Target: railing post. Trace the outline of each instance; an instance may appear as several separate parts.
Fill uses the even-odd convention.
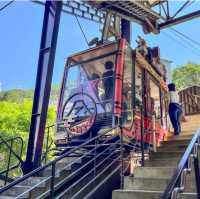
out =
[[[51,178],[50,191],[50,199],[54,199],[54,186],[55,182],[54,184],[55,178],[55,164],[57,163],[53,162],[52,165],[52,174]]]
[[[195,174],[196,186],[197,194],[197,198],[200,199],[200,174],[199,167],[199,163],[198,150],[195,158],[194,156],[194,166]]]
[[[141,166],[144,166],[144,119],[143,110],[143,106],[141,106],[141,140],[140,138],[141,143],[140,141],[141,147],[141,156],[142,154],[141,161]]]
[[[156,152],[157,150],[156,136],[156,123],[155,116],[154,114],[152,118],[153,128],[153,151]]]
[[[120,182],[120,189],[124,189],[124,159],[123,154],[124,156],[123,151],[123,132],[121,124],[119,125],[120,135],[120,154],[121,166],[120,179],[121,177]]]
[[[45,165],[47,162],[48,151],[49,139],[49,131],[50,127],[48,125],[47,130],[48,128],[47,133],[47,137],[46,146],[45,159]]]
[[[9,152],[8,161],[6,173],[4,185],[8,184],[7,183],[8,176],[9,172],[10,165],[12,152],[13,140],[11,140],[11,143]]]
[[[96,175],[96,146],[97,142],[96,144],[97,140],[95,138],[95,147],[94,160],[94,178]]]
[[[182,105],[182,115],[185,116],[185,102],[183,102]]]

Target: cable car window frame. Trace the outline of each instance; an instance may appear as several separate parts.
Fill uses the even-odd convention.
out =
[[[63,105],[63,101],[64,97],[63,99],[65,89],[65,85],[67,80],[67,76],[69,68],[73,67],[74,66],[82,64],[86,64],[90,62],[95,61],[99,59],[114,55],[116,56],[115,59],[115,67],[116,65],[117,59],[117,55],[119,51],[119,49],[108,53],[106,53],[96,57],[82,61],[71,64],[70,63],[70,62],[74,62],[74,61],[70,59],[74,56],[69,57],[64,68],[64,70],[62,82],[61,91],[60,93],[58,106],[57,119],[58,121],[61,120],[62,111]],[[114,84],[115,82],[115,76],[114,74],[113,80],[114,78]],[[114,110],[113,108],[112,112]],[[118,43],[113,43],[116,44]],[[114,99],[114,94],[113,97]],[[115,68],[113,69],[115,70]],[[115,73],[115,71],[113,72]],[[114,86],[115,88],[115,85]]]
[[[133,77],[134,79],[133,84],[134,82],[133,95],[133,107],[135,111],[135,112],[140,113],[141,109],[140,107],[142,106],[144,102],[143,96],[142,92],[143,94],[144,85],[145,87],[144,83],[145,83],[143,80],[144,72],[142,67],[138,64],[134,64],[134,77]],[[141,74],[140,82],[141,84],[141,100],[139,105],[136,105],[136,82],[137,76],[136,78],[137,73],[136,68],[137,68],[140,70]],[[140,108],[136,110],[136,107],[138,107]],[[135,61],[136,63],[136,60]]]
[[[135,55],[134,51],[128,43],[126,43],[127,46],[125,50],[125,56],[126,54],[127,48],[129,48],[130,52],[130,58],[132,63],[131,64],[131,77],[130,75],[131,86],[130,91],[131,89],[131,94],[130,98],[131,96],[130,105],[131,105],[130,109],[131,110],[127,109],[127,112],[131,111],[131,117],[132,117],[130,126],[127,127],[125,123],[125,126],[123,123],[122,127],[127,130],[131,130],[134,124],[134,114],[135,98],[134,100],[135,96],[135,76],[134,78],[135,74]],[[124,84],[124,78],[126,66],[126,59],[125,57],[124,62],[123,79],[122,94],[123,96]],[[123,98],[122,101],[123,103]],[[122,110],[123,112],[123,109]]]
[[[163,111],[162,107],[162,103],[161,99],[162,91],[161,92],[162,89],[160,84],[159,81],[157,81],[153,75],[148,72],[147,73],[149,77],[149,88],[150,86],[150,81],[151,81],[158,87],[159,91],[159,96],[160,110],[160,117],[155,119],[157,120],[155,121],[159,121],[162,126],[163,121],[162,123],[163,114],[162,111]],[[151,97],[151,93],[149,93],[149,97]]]

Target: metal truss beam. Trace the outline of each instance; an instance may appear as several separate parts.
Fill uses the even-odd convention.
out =
[[[167,20],[167,21],[160,24],[159,25],[159,29],[161,30],[175,25],[186,22],[193,19],[200,17],[200,10],[197,11],[183,16],[173,19]]]
[[[95,22],[100,23],[104,23],[104,22],[107,12],[112,12],[113,14],[125,19],[129,21],[133,21],[142,25],[146,31],[147,32],[155,32],[157,19],[160,19],[160,16],[150,8],[146,7],[140,3],[135,1],[136,2],[130,1],[85,1],[71,0],[69,1],[63,1],[63,7],[62,12],[67,13],[65,14],[75,15],[81,18],[82,18]],[[35,0],[37,1],[32,1],[39,4],[44,4],[42,0]]]
[[[159,33],[159,30],[181,23],[185,22],[192,19],[199,17],[199,11],[195,12],[176,18],[175,17],[188,7],[194,2],[190,0],[185,0],[181,6],[176,10],[174,14],[172,14],[170,8],[168,0],[164,0],[158,1],[153,6],[160,8],[160,13],[153,8],[155,7],[149,6],[145,6],[145,4],[139,1],[98,1],[76,0],[64,0],[63,3],[62,13],[63,12],[67,14],[73,15],[98,23],[104,23],[105,18],[107,12],[112,12],[120,17],[130,21],[138,23],[143,26],[144,33],[154,32],[155,33]],[[34,0],[35,3],[44,4],[43,0]],[[166,16],[163,16],[162,11],[163,11]]]
[[[104,13],[86,3],[83,2],[85,1],[79,1],[75,0],[73,1],[64,1],[63,4],[63,12],[66,13],[78,16],[85,19],[93,21],[99,23],[103,23],[105,15],[104,14]]]
[[[87,3],[86,3],[87,1],[69,0],[67,1],[63,1],[63,3],[62,12],[67,14],[74,15],[78,16],[78,17],[82,18],[98,23],[103,23],[104,21],[105,13],[101,11]],[[37,3],[43,5],[44,5],[44,2],[41,0],[35,0],[32,2]]]
[[[45,10],[44,14],[42,34],[40,48],[39,56],[37,73],[35,89],[31,121],[29,137],[26,158],[26,160],[22,166],[23,173],[27,173],[36,168],[40,165],[40,160],[42,152],[43,143],[45,131],[46,120],[48,108],[51,86],[55,55],[57,42],[58,32],[59,28],[60,18],[62,7],[62,1],[51,1],[47,0],[45,4]]]

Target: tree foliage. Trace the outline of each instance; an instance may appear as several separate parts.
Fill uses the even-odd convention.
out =
[[[25,100],[24,102],[18,103],[4,101],[0,102],[0,108],[1,106],[0,113],[0,132],[4,132],[6,137],[14,136],[18,135],[23,137],[27,135],[29,131],[31,116],[32,106],[32,102],[30,101]],[[54,107],[50,107],[48,112],[47,121],[47,125],[54,123],[55,115],[55,109]]]
[[[11,90],[0,92],[0,171],[5,169],[9,160],[9,149],[3,141],[18,136],[22,138],[24,142],[24,145],[22,151],[22,159],[24,160],[25,158],[28,141],[30,125],[32,109],[33,96],[34,92],[33,89],[21,90],[23,89],[14,89]],[[56,110],[55,106],[58,98],[59,90],[59,85],[53,85],[51,90],[50,101],[50,105],[48,110],[46,126],[51,126],[55,121],[55,112]],[[19,140],[17,140],[12,143],[13,151],[14,149],[15,153],[20,154],[20,148],[21,144]],[[18,176],[22,173],[20,169],[16,169],[10,172],[9,171],[9,176]],[[54,140],[54,126],[49,131],[50,139],[49,144]],[[16,157],[12,154],[11,161],[11,165],[15,165],[18,161]],[[43,149],[45,152],[46,146],[47,130],[45,133],[44,144]],[[52,154],[50,152],[47,159],[52,158]],[[11,145],[11,141],[7,144]]]
[[[0,101],[0,141],[1,143],[2,139],[6,140],[12,137],[18,137],[16,136],[22,137],[24,143],[22,155],[22,159],[26,158],[25,157],[28,140],[32,108],[32,101],[28,100],[21,100],[23,101],[17,103],[10,101]],[[0,154],[1,152],[0,159],[1,159],[0,166],[0,171],[2,171],[5,167],[8,161],[9,154],[9,150],[6,146],[5,144],[1,144],[0,147]],[[48,112],[47,121],[46,126],[51,125],[55,122],[55,108],[54,106],[50,106]],[[18,155],[19,153],[20,147],[20,143],[15,142],[13,145],[13,149]],[[20,174],[19,170],[14,170],[16,171],[11,172],[13,177],[14,176]],[[13,156],[11,160],[12,165],[16,163],[17,159]],[[50,134],[51,139],[53,139],[54,135],[53,129],[52,131],[51,129]]]
[[[33,96],[33,91],[31,90],[24,90],[18,89],[15,89],[6,91],[0,93],[0,101],[7,101],[12,102],[19,103],[24,101],[24,99],[32,100]]]
[[[200,85],[200,64],[191,63],[187,63],[187,64],[180,66],[174,69],[172,73],[172,77],[173,81],[176,85],[176,87],[180,90],[186,87],[194,85]]]
[[[32,101],[34,93],[34,90],[32,89],[28,89],[24,90],[20,89],[11,89],[13,90],[9,90],[1,92],[0,93],[0,101],[8,101],[10,102],[21,103],[25,100],[27,100]],[[50,104],[55,104],[56,100],[57,101],[59,93],[59,86],[57,85],[52,85],[50,97]]]

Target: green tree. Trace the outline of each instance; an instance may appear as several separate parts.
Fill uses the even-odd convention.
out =
[[[188,63],[184,65],[182,65],[174,69],[172,73],[172,77],[173,81],[176,85],[177,89],[180,90],[186,87],[194,85],[200,85],[200,64],[192,63]]]
[[[32,100],[33,96],[33,90],[29,89],[30,90],[14,89],[12,90],[11,90],[0,92],[0,101],[7,101],[11,102],[20,103],[24,101],[24,99],[31,100]]]
[[[13,90],[9,90],[1,92],[0,93],[0,101],[7,101],[17,103],[21,103],[25,100],[30,100],[31,102],[33,98],[34,90],[32,89],[23,90],[21,89],[11,89]],[[52,85],[50,96],[50,104],[56,104],[54,103],[58,101],[57,100],[59,95],[59,85],[55,84],[56,85]]]
[[[22,158],[24,159],[25,157],[28,139],[29,133],[30,124],[32,107],[32,101],[28,100],[24,100],[19,103],[17,103],[9,101],[0,101],[0,135],[3,139],[7,139],[9,138],[18,136],[23,138],[24,144],[23,150],[23,154]],[[0,164],[0,170],[2,170],[6,164],[8,160],[8,156],[9,152],[8,148],[3,144],[1,144],[0,147],[0,154],[1,152],[0,159],[1,159]],[[47,122],[46,124],[47,126],[53,124],[55,121],[55,108],[54,106],[50,106],[48,112],[47,118]],[[14,150],[18,152],[19,148],[19,143],[14,143]],[[53,139],[54,137],[54,133],[53,129],[51,129],[50,134],[50,138]],[[19,174],[19,171],[16,171],[12,173],[15,175]],[[12,158],[12,163],[16,162],[16,158]]]

